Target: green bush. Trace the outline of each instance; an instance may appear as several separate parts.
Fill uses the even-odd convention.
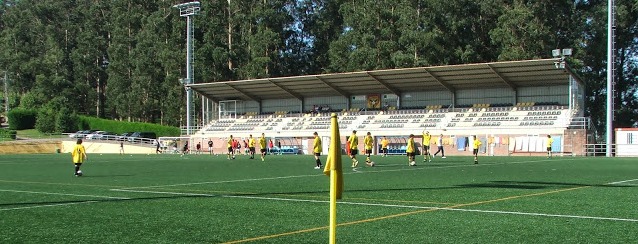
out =
[[[9,130],[0,128],[0,138],[4,138],[5,139],[7,138],[15,140],[17,137],[17,132],[14,130]]]
[[[81,129],[89,129],[102,130],[114,132],[119,134],[120,133],[137,131],[142,132],[155,132],[158,137],[163,136],[179,136],[181,133],[180,129],[176,127],[160,125],[156,124],[149,123],[133,122],[128,122],[104,119],[97,118],[84,116],[79,116],[79,124]],[[87,125],[87,127],[83,127]]]
[[[35,127],[39,131],[45,133],[54,133],[55,131],[55,127],[56,115],[54,111],[50,109],[41,109],[38,113],[38,114]]]
[[[79,129],[78,124],[78,118],[76,114],[72,113],[66,108],[62,108],[58,113],[55,120],[55,130],[58,132],[74,132]]]
[[[7,115],[8,117],[9,129],[16,130],[32,129],[35,128],[37,114],[37,110],[31,109],[27,109],[15,108],[17,109],[10,110]]]

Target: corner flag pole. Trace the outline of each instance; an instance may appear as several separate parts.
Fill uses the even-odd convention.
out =
[[[330,214],[329,243],[332,244],[336,243],[337,209],[337,199],[341,199],[343,188],[343,178],[341,158],[341,150],[339,130],[337,116],[334,112],[331,116],[331,138],[326,166],[323,173],[330,176]]]

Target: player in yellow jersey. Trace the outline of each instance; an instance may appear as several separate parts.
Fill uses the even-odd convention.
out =
[[[374,166],[374,165],[371,160],[371,156],[373,145],[374,140],[373,139],[370,132],[367,132],[366,136],[364,139],[364,146],[365,154],[367,155],[366,160],[366,164],[369,166]]]
[[[255,151],[255,141],[251,134],[249,135],[248,146],[250,155],[250,159],[254,159]]]
[[[382,148],[382,153],[383,153],[382,157],[387,157],[389,141],[387,140],[386,136],[384,136],[381,142]]]
[[[230,135],[227,141],[227,148],[228,150],[227,155],[227,159],[229,160],[232,159],[230,158],[235,159],[233,144],[234,140],[232,135]]]
[[[431,142],[431,136],[429,132],[424,130],[422,133],[423,135],[423,140],[422,144],[423,148],[423,153],[424,157],[423,162],[431,162],[430,148]]]
[[[358,160],[357,162],[356,156],[358,152],[358,138],[356,134],[357,130],[353,130],[353,132],[349,138],[348,139],[349,146],[350,150],[350,156],[352,160],[352,166],[353,168],[357,166],[358,164]]]
[[[261,160],[264,161],[265,161],[265,157],[267,152],[266,141],[265,135],[263,132],[259,140],[259,141],[261,156]]]
[[[474,160],[474,164],[478,164],[478,154],[479,148],[482,144],[480,140],[477,139],[476,135],[474,135],[473,138],[473,150]]]
[[[320,169],[322,168],[322,164],[320,158],[320,157],[322,150],[322,142],[320,137],[319,137],[317,132],[315,132],[313,134],[314,136],[314,140],[313,151],[316,164],[315,170],[316,169]]]
[[[552,155],[551,148],[554,141],[553,137],[552,139],[551,136],[552,135],[547,135],[546,147],[547,153],[547,157],[548,159],[552,157]]]
[[[76,145],[75,145],[71,154],[72,156],[72,160],[75,166],[74,175],[77,176],[82,176],[82,173],[80,169],[82,163],[88,159],[85,148],[82,144],[82,139],[78,139]]]
[[[411,166],[416,166],[416,164],[414,160],[415,158],[415,152],[414,135],[412,134],[411,133],[407,141],[406,153],[408,157],[408,164]]]

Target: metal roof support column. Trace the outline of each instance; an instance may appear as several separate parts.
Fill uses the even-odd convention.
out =
[[[423,71],[429,75],[435,80],[442,86],[448,90],[452,95],[452,107],[455,107],[456,103],[456,92],[455,88],[446,82],[440,79],[438,76],[431,72],[426,69],[423,69]]]
[[[452,93],[451,96],[452,94],[451,104],[452,102],[451,107],[454,108],[456,107],[456,95],[455,91],[450,92]]]

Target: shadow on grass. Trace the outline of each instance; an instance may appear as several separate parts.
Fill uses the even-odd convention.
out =
[[[127,198],[101,199],[78,200],[56,201],[27,202],[13,203],[4,203],[0,204],[0,206],[5,207],[27,207],[32,206],[36,207],[39,206],[54,205],[75,204],[88,203],[90,202],[97,203],[118,202],[129,201],[156,200],[174,199],[195,198],[218,197],[223,195],[211,195],[210,196],[202,195],[173,195],[167,196],[145,197],[131,198]],[[2,211],[1,207],[0,211]]]

